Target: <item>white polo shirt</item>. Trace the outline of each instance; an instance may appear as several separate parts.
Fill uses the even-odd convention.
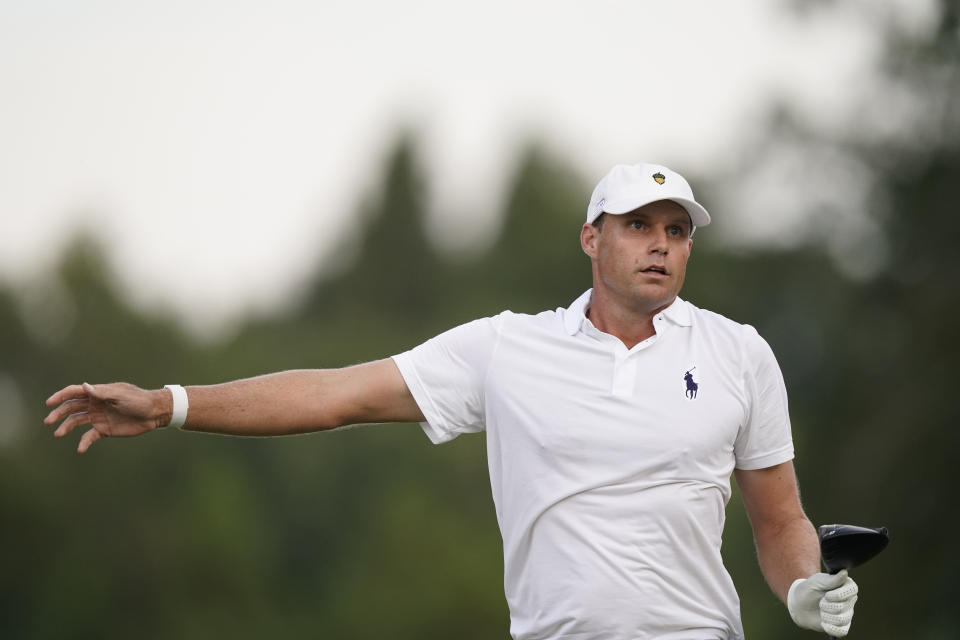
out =
[[[782,463],[793,457],[786,393],[779,368],[767,343],[749,325],[742,325],[678,299],[654,319],[656,335],[628,350],[620,340],[597,330],[585,316],[590,290],[568,307],[531,316],[506,312],[456,327],[394,358],[426,421],[422,426],[434,444],[448,441],[463,433],[486,431],[491,488],[504,545],[505,591],[511,615],[511,634],[518,640],[742,639],[738,597],[719,553],[732,469],[758,469]]]

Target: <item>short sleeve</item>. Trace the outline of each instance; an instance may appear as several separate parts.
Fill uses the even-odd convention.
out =
[[[781,370],[769,345],[756,331],[753,327],[745,326],[745,339],[743,349],[743,380],[748,403],[747,417],[738,434],[735,444],[736,468],[747,470],[766,468],[791,460],[794,454],[786,390]]]
[[[475,320],[447,331],[406,352],[392,356],[426,421],[420,424],[432,442],[437,444],[451,440],[461,434],[483,431],[485,427],[484,394],[484,382],[499,335],[500,316]]]

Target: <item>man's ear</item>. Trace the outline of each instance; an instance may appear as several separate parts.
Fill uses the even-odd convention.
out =
[[[597,243],[598,237],[601,232],[597,227],[590,223],[585,223],[581,230],[580,238],[582,250],[591,258],[596,258],[597,254]]]

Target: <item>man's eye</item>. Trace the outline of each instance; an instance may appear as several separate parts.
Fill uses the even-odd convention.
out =
[[[682,234],[682,229],[679,227],[674,226],[669,228],[669,233],[674,236],[681,236]]]
[[[636,229],[641,229],[644,225],[643,221],[635,220],[631,222],[631,226]]]

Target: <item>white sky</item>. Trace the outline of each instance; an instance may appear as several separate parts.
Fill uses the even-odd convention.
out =
[[[850,119],[859,84],[873,72],[879,36],[857,11],[834,10],[800,21],[769,0],[726,2],[574,0],[493,0],[470,4],[432,0],[274,1],[177,0],[130,2],[115,0],[0,0],[0,280],[22,282],[52,265],[69,234],[85,223],[97,230],[134,303],[150,306],[173,304],[198,331],[221,326],[248,310],[271,308],[289,295],[321,256],[338,242],[364,188],[376,185],[383,157],[401,126],[413,124],[422,135],[437,229],[461,228],[459,242],[481,241],[489,232],[518,148],[535,136],[593,181],[615,162],[657,160],[686,173],[707,172],[735,154],[773,95],[782,97],[825,126]],[[899,0],[903,19],[923,21],[931,4]]]

